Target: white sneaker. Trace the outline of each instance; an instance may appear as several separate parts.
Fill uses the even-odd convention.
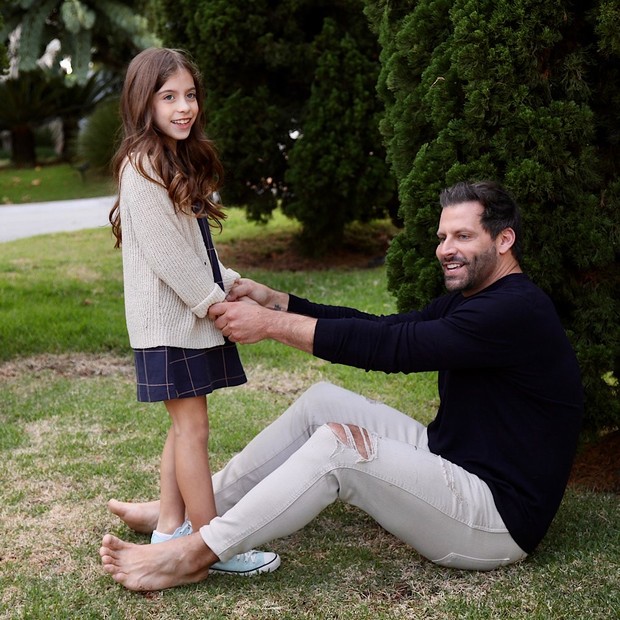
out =
[[[172,534],[168,534],[162,533],[156,530],[152,532],[151,540],[151,544],[155,544],[168,541],[173,539],[178,538],[192,534],[192,527],[190,521],[186,520],[183,524],[176,529]]]
[[[281,560],[278,554],[271,552],[265,552],[254,550],[244,553],[238,554],[226,562],[217,562],[210,567],[209,572],[215,574],[223,574],[245,576],[251,576],[275,571],[280,566]]]

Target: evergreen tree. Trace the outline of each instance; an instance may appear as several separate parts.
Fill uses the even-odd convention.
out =
[[[379,103],[373,88],[379,66],[377,40],[369,30],[360,0],[155,0],[160,18],[160,32],[166,45],[187,48],[198,63],[205,79],[208,133],[220,150],[227,174],[223,195],[226,203],[246,205],[251,218],[264,221],[282,200],[285,209],[303,222],[306,241],[310,239],[313,247],[325,230],[338,230],[343,222],[367,218],[372,213],[384,213],[391,196],[386,187],[390,174],[384,162],[384,152],[379,134],[374,128]],[[329,100],[329,128],[321,136],[316,123],[322,113],[319,109],[321,95]],[[323,161],[311,142],[309,135],[320,139]],[[340,40],[327,41],[325,29],[331,29]],[[345,119],[342,110],[345,103],[351,106],[350,116]],[[322,200],[330,200],[330,209],[320,207]],[[367,178],[351,180],[351,171]],[[311,167],[302,171],[300,167],[309,163]]]
[[[586,394],[586,427],[592,430],[619,426],[620,414],[617,379],[620,375],[620,271],[618,267],[620,248],[620,180],[617,169],[619,151],[620,121],[618,116],[620,49],[617,3],[607,0],[588,5],[561,0],[417,0],[403,1],[367,0],[367,9],[383,48],[380,90],[387,109],[382,128],[398,185],[405,230],[395,241],[388,257],[390,289],[397,295],[400,309],[418,307],[443,290],[434,254],[434,238],[439,210],[437,198],[441,188],[460,180],[493,178],[509,188],[522,208],[526,232],[524,269],[552,296],[579,357]]]
[[[374,150],[381,142],[378,126],[379,119],[375,97],[375,86],[378,75],[378,64],[372,56],[373,49],[362,49],[348,31],[331,19],[326,19],[321,33],[315,40],[313,46],[318,59],[309,97],[301,111],[300,122],[303,132],[290,152],[285,180],[292,189],[283,199],[283,211],[303,223],[302,242],[316,254],[321,254],[341,241],[346,223],[354,221],[363,221],[382,216],[393,195],[393,180],[386,170],[383,148],[376,154]],[[347,88],[336,88],[343,76],[349,76]]]

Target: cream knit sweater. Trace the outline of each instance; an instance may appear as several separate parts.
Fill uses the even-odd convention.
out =
[[[214,282],[212,269],[198,224],[195,218],[175,210],[166,190],[161,186],[143,177],[128,161],[122,171],[120,187],[120,207],[122,230],[122,247],[126,319],[130,342],[132,348],[147,348],[165,345],[197,349],[213,347],[225,343],[221,333],[206,315],[211,305],[224,299],[239,274],[219,264],[226,293]],[[146,171],[154,176],[153,170]]]

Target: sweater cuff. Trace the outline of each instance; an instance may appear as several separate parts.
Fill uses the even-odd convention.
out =
[[[225,300],[226,294],[217,284],[213,287],[213,291],[205,299],[195,306],[191,308],[191,311],[200,318],[204,318],[206,316],[211,305]]]
[[[222,281],[226,295],[230,290],[236,281],[241,277],[239,273],[232,269],[228,268],[221,269],[222,277]]]

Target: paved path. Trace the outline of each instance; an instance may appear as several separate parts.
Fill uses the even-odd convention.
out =
[[[64,232],[108,226],[108,214],[115,200],[114,196],[103,197],[86,199],[0,206],[0,242],[56,232]]]

